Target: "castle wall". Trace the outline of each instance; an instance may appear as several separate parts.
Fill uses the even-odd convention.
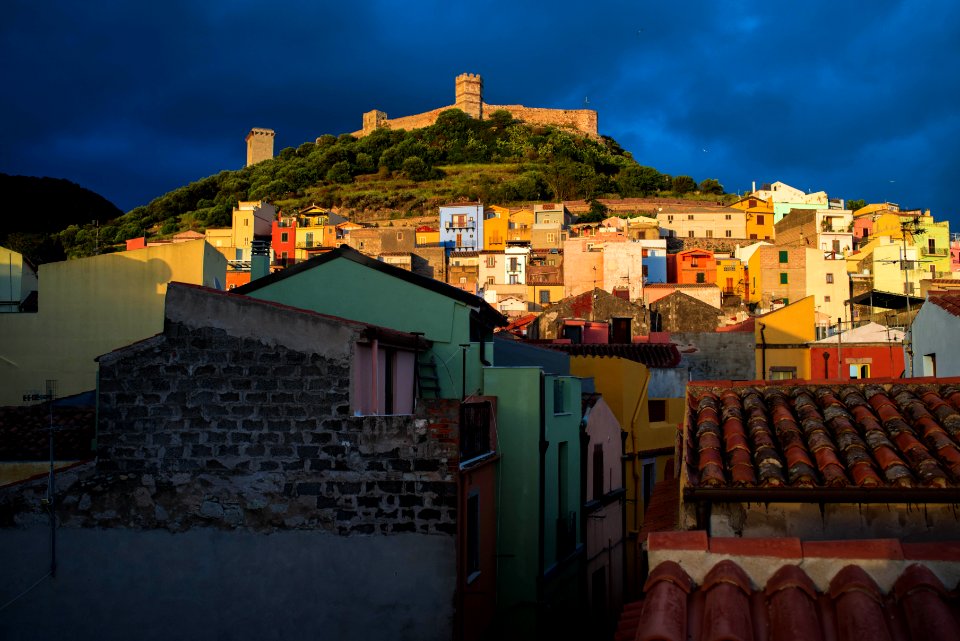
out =
[[[488,115],[498,110],[507,110],[514,118],[530,124],[545,125],[551,125],[566,128],[571,128],[586,134],[594,136],[598,136],[598,116],[596,111],[583,109],[577,110],[569,110],[526,107],[522,105],[493,105],[483,104],[483,112]]]
[[[374,110],[363,114],[363,128],[352,133],[353,136],[362,137],[381,127],[410,130],[432,126],[441,112],[457,107],[472,117],[482,119],[499,110],[506,110],[516,119],[529,124],[555,126],[575,130],[590,136],[598,136],[598,116],[596,111],[584,109],[570,110],[526,107],[522,105],[489,105],[482,102],[482,94],[483,82],[479,75],[469,74],[462,74],[455,79],[455,104],[414,115],[390,119],[383,111]]]

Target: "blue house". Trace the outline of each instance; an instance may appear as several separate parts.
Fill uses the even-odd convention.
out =
[[[479,251],[483,249],[483,229],[484,209],[482,204],[477,202],[442,205],[439,209],[440,235],[440,243],[448,252],[463,251]]]

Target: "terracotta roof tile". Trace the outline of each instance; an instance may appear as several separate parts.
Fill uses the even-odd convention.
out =
[[[960,628],[955,614],[958,600],[956,593],[948,591],[929,568],[916,564],[905,567],[889,593],[884,593],[870,575],[859,565],[848,565],[837,572],[824,592],[818,591],[815,584],[799,565],[785,564],[770,576],[765,585],[754,587],[744,570],[733,560],[721,560],[708,571],[701,585],[697,585],[677,562],[667,560],[660,563],[652,570],[644,588],[644,600],[625,604],[615,639],[658,640],[716,639],[745,641],[757,639],[812,641],[831,639],[883,641],[895,639],[957,639]]]
[[[0,461],[43,461],[49,458],[48,430],[50,423],[50,414],[48,404],[16,407],[0,407]],[[92,445],[95,427],[95,407],[59,407],[55,405],[53,413],[55,454],[58,460],[78,460],[91,458],[93,454]]]
[[[678,521],[679,489],[679,478],[661,480],[655,484],[649,500],[645,507],[643,522],[638,539],[641,543],[646,541],[651,533],[672,531],[676,529]]]
[[[680,354],[675,344],[650,343],[586,344],[578,344],[544,343],[543,346],[560,351],[568,352],[572,356],[620,357],[638,362],[651,367],[668,368],[676,367],[681,362]]]
[[[688,388],[688,416],[684,434],[683,465],[687,486],[707,488],[959,488],[960,480],[960,379],[873,381],[867,384],[823,385],[802,383],[775,385],[759,382],[738,385],[716,382],[691,384]]]
[[[960,316],[960,294],[950,293],[945,293],[941,294],[931,294],[927,300],[930,303],[936,305],[946,311],[955,316]]]

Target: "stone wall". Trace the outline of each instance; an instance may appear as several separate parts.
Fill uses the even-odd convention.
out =
[[[396,118],[388,118],[386,113],[378,110],[373,110],[363,115],[363,128],[351,135],[361,137],[369,134],[377,128],[384,127],[409,130],[427,127],[435,123],[440,113],[450,109],[459,108],[472,117],[487,118],[497,110],[506,110],[516,119],[530,124],[555,126],[574,130],[586,135],[598,137],[598,119],[596,111],[585,109],[570,110],[526,107],[522,105],[489,105],[482,102],[482,79],[479,75],[463,74],[455,79],[455,104],[413,115]]]
[[[672,237],[667,239],[669,254],[696,248],[702,249],[716,253],[728,253],[733,255],[737,247],[744,247],[757,242],[757,240],[753,240],[740,238],[700,238]]]
[[[658,312],[661,317],[661,324],[658,331],[675,332],[713,332],[721,322],[722,312],[720,308],[714,307],[682,292],[675,292],[667,296],[650,303],[649,310]]]
[[[489,115],[499,110],[506,110],[516,119],[529,124],[540,125],[550,125],[575,130],[588,135],[598,136],[598,117],[596,111],[584,109],[571,110],[526,107],[522,105],[483,105],[483,113]]]
[[[355,417],[350,414],[350,362],[227,335],[223,330],[169,323],[164,334],[134,353],[101,359],[101,402],[98,474],[114,474],[114,486],[98,492],[99,478],[81,487],[77,505],[63,517],[84,526],[108,526],[123,523],[180,530],[199,524],[260,529],[314,527],[343,534],[414,532],[455,534],[456,484],[446,465],[457,458],[456,446],[433,439],[426,416]]]
[[[682,356],[681,367],[688,368],[690,380],[724,380],[728,381],[745,380],[756,380],[755,341],[754,332],[678,332],[671,334],[671,341],[675,343]]]

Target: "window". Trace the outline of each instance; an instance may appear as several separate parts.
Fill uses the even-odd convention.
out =
[[[754,240],[758,239],[758,238],[757,234],[750,234],[749,238],[752,240]]]
[[[403,233],[402,231],[398,231],[396,234],[396,239],[399,240],[403,240]]]
[[[849,365],[849,379],[866,379],[870,377],[870,364],[866,363],[853,363]]]
[[[756,217],[756,221],[757,225],[764,225],[764,215],[760,214],[759,213]]]
[[[655,459],[649,459],[642,462],[642,496],[644,511],[648,505],[656,480],[656,463]]]
[[[488,276],[486,280],[486,284],[489,285],[494,285],[495,283],[495,278],[492,276]]]
[[[840,253],[841,251],[841,244],[839,240],[833,240],[832,243],[832,251],[835,253]]]
[[[667,218],[668,222],[671,223],[672,223],[674,218],[673,215],[668,215]]]
[[[826,284],[830,284],[834,283],[834,277],[833,273],[827,273],[826,276]]]
[[[732,220],[732,215],[730,214],[726,214],[725,216],[725,220]]]
[[[696,283],[705,283],[705,273],[703,272],[697,272],[696,275]]]
[[[787,380],[796,379],[796,374],[797,372],[796,367],[771,367],[769,373],[769,380]]]
[[[788,284],[788,274],[783,272],[779,273],[779,278],[780,284]]]
[[[780,252],[779,250],[779,263],[788,263],[789,261],[789,252],[785,250],[781,250]]]
[[[689,230],[691,231],[688,231],[688,237],[691,238],[695,237],[695,234],[693,230]]]
[[[509,260],[509,271],[518,271],[518,259],[515,257],[511,257]]]
[[[923,356],[922,369],[921,376],[937,376],[937,368],[936,353],[931,353]]]
[[[750,199],[749,202],[749,207],[752,208],[756,207],[757,205],[757,201],[754,199]]]
[[[645,264],[641,266],[642,273],[642,277],[645,279],[648,278],[649,274],[649,265]]]
[[[517,274],[510,274],[509,277],[509,284],[514,285],[519,284],[519,278]]]
[[[496,260],[495,256],[488,256],[486,259],[486,265],[488,268],[492,268],[496,266]]]
[[[474,580],[480,572],[480,550],[479,546],[480,538],[480,521],[479,496],[477,492],[473,492],[467,497],[466,514],[466,528],[467,532],[466,557],[466,571],[468,583]]]
[[[662,399],[649,399],[648,404],[649,422],[653,423],[666,421],[666,401]]]
[[[933,238],[929,238],[928,241],[928,253],[933,254],[937,253],[936,252],[936,240]]]
[[[415,366],[415,352],[387,347],[381,345],[375,348],[372,344],[357,344],[354,354],[353,385],[351,404],[353,411],[359,415],[387,415],[410,414],[413,410],[413,377]]]
[[[546,304],[550,302],[550,290],[541,290],[539,293],[539,300],[540,304]]]
[[[289,238],[289,233],[287,232],[283,232],[281,233],[281,237],[280,239],[282,243],[284,243],[288,242]]]
[[[305,234],[305,246],[309,248],[309,247],[313,247],[314,241],[314,236],[312,232],[309,232]]]
[[[459,279],[459,283],[462,284],[466,284],[467,280],[467,278],[465,277],[460,277]]]
[[[604,479],[605,473],[604,465],[603,448],[602,444],[595,444],[593,455],[593,491],[592,496],[593,500],[597,501],[601,500],[604,494]]]
[[[824,298],[824,302],[827,303],[831,302],[831,296],[825,296]]]
[[[692,256],[690,261],[691,267],[695,268],[699,266],[698,256]]]
[[[460,411],[460,454],[461,462],[468,461],[492,452],[490,427],[492,420],[491,404],[487,402],[475,402],[473,403],[462,403]]]
[[[249,219],[245,218],[244,221],[244,225],[245,227],[249,226]]]
[[[553,386],[554,391],[553,408],[554,414],[566,413],[565,384],[565,380],[560,378],[555,378]]]
[[[713,238],[713,230],[706,230],[705,235],[706,233],[706,238]]]
[[[694,220],[694,215],[692,214],[688,214],[687,219],[687,220],[691,221]]]
[[[730,238],[732,237],[732,230],[728,230],[730,229],[726,230],[725,231],[725,237]]]
[[[551,244],[556,243],[556,234],[553,232],[548,232],[547,235],[547,242]]]

